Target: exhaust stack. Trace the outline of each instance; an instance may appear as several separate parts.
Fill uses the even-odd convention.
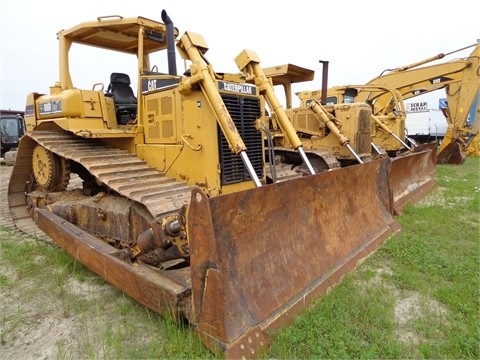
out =
[[[169,71],[169,75],[177,75],[176,63],[175,48],[175,43],[174,26],[172,21],[167,14],[165,10],[162,10],[161,16],[162,20],[166,26],[167,36],[167,51]]]

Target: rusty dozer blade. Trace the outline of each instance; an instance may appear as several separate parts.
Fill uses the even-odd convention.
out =
[[[119,251],[112,246],[44,208],[35,208],[34,217],[36,224],[62,248],[72,256],[114,286],[142,304],[163,315],[169,314],[174,317],[179,313],[188,314],[190,309],[183,309],[180,307],[188,307],[190,298],[189,273],[189,268],[167,271],[160,271],[141,263],[132,264],[128,259],[119,256]]]
[[[187,218],[187,230],[190,241],[193,319],[202,341],[214,352],[223,351],[227,358],[255,358],[269,343],[269,333],[286,325],[316,298],[341,279],[344,274],[354,269],[358,261],[365,258],[381,245],[385,239],[401,228],[392,215],[392,200],[388,177],[389,159],[381,159],[366,163],[270,185],[208,199],[200,190],[193,190]]]
[[[415,152],[407,155],[403,155],[392,159],[389,176],[393,194],[395,214],[401,214],[407,204],[412,204],[422,199],[437,186],[434,176],[436,169],[438,144],[435,141],[427,144],[420,144],[415,148]]]

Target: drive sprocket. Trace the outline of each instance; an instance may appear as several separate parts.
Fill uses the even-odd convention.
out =
[[[68,160],[61,157],[44,148],[43,146],[38,145],[33,149],[32,160],[32,167],[34,176],[37,184],[49,191],[61,191],[67,188],[70,178],[70,165]]]

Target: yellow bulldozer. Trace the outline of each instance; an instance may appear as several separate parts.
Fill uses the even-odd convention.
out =
[[[292,106],[292,84],[314,80],[314,71],[291,64],[279,65],[262,69],[265,76],[269,78],[273,87],[282,87],[285,98],[285,113],[301,140],[304,150],[317,171],[331,170],[386,157],[390,160],[389,181],[392,189],[394,213],[401,213],[407,204],[418,201],[437,186],[433,176],[436,169],[436,144],[426,144],[414,147],[408,145],[405,140],[405,121],[406,113],[404,101],[399,91],[385,86],[362,86],[363,91],[376,91],[380,94],[388,94],[396,109],[387,113],[372,113],[375,109],[371,102],[343,98],[340,102],[332,101],[331,94],[327,92],[328,72],[328,62],[324,62],[324,70],[322,74],[322,87],[325,91],[306,91],[297,93],[301,104],[297,107]],[[278,125],[279,115],[274,113],[268,119],[269,133],[267,137],[273,145],[273,153],[276,159],[292,159],[297,157],[296,163],[300,164],[300,159],[294,154],[291,146]],[[275,172],[278,177],[291,177],[284,170],[285,162],[276,160],[277,168]],[[274,104],[273,108],[279,109],[280,104]]]
[[[316,171],[305,152],[297,133],[280,108],[275,109],[282,133],[303,164],[301,175],[282,181],[273,181],[267,174],[266,146],[262,132],[267,104],[276,104],[276,99],[255,52],[244,49],[235,59],[239,73],[217,73],[206,57],[208,47],[202,36],[188,30],[181,35],[166,12],[162,11],[162,22],[140,17],[106,16],[59,32],[59,79],[51,86],[48,94],[32,92],[27,95],[25,114],[26,132],[20,142],[8,189],[9,209],[16,226],[28,234],[39,234],[40,230],[66,251],[114,286],[152,310],[188,320],[208,348],[229,358],[253,358],[269,346],[271,332],[290,323],[295,316],[400,228],[393,215],[392,191],[389,177],[390,163],[385,157],[328,171]],[[107,87],[100,79],[85,90],[75,86],[70,72],[70,49],[80,45],[98,48],[112,66]],[[114,55],[118,53],[131,55],[136,65],[130,75],[115,69]],[[183,58],[186,66],[181,76],[177,72],[177,53]],[[151,63],[156,54],[164,54],[162,63]]]

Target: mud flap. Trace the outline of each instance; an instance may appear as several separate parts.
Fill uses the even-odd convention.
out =
[[[268,333],[286,325],[315,299],[339,281],[344,274],[354,269],[358,262],[380,246],[385,239],[401,228],[392,215],[391,196],[388,177],[389,159],[381,159],[364,164],[356,165],[315,175],[311,175],[250,190],[208,199],[200,190],[193,190],[187,220],[191,257],[193,318],[202,341],[214,352],[223,351],[227,358],[255,357],[269,342]]]
[[[392,160],[389,176],[393,194],[395,215],[402,213],[406,205],[414,203],[420,200],[424,197],[437,186],[434,176],[436,169],[438,144],[435,142],[427,144],[422,144],[417,147],[414,153],[394,158]]]

